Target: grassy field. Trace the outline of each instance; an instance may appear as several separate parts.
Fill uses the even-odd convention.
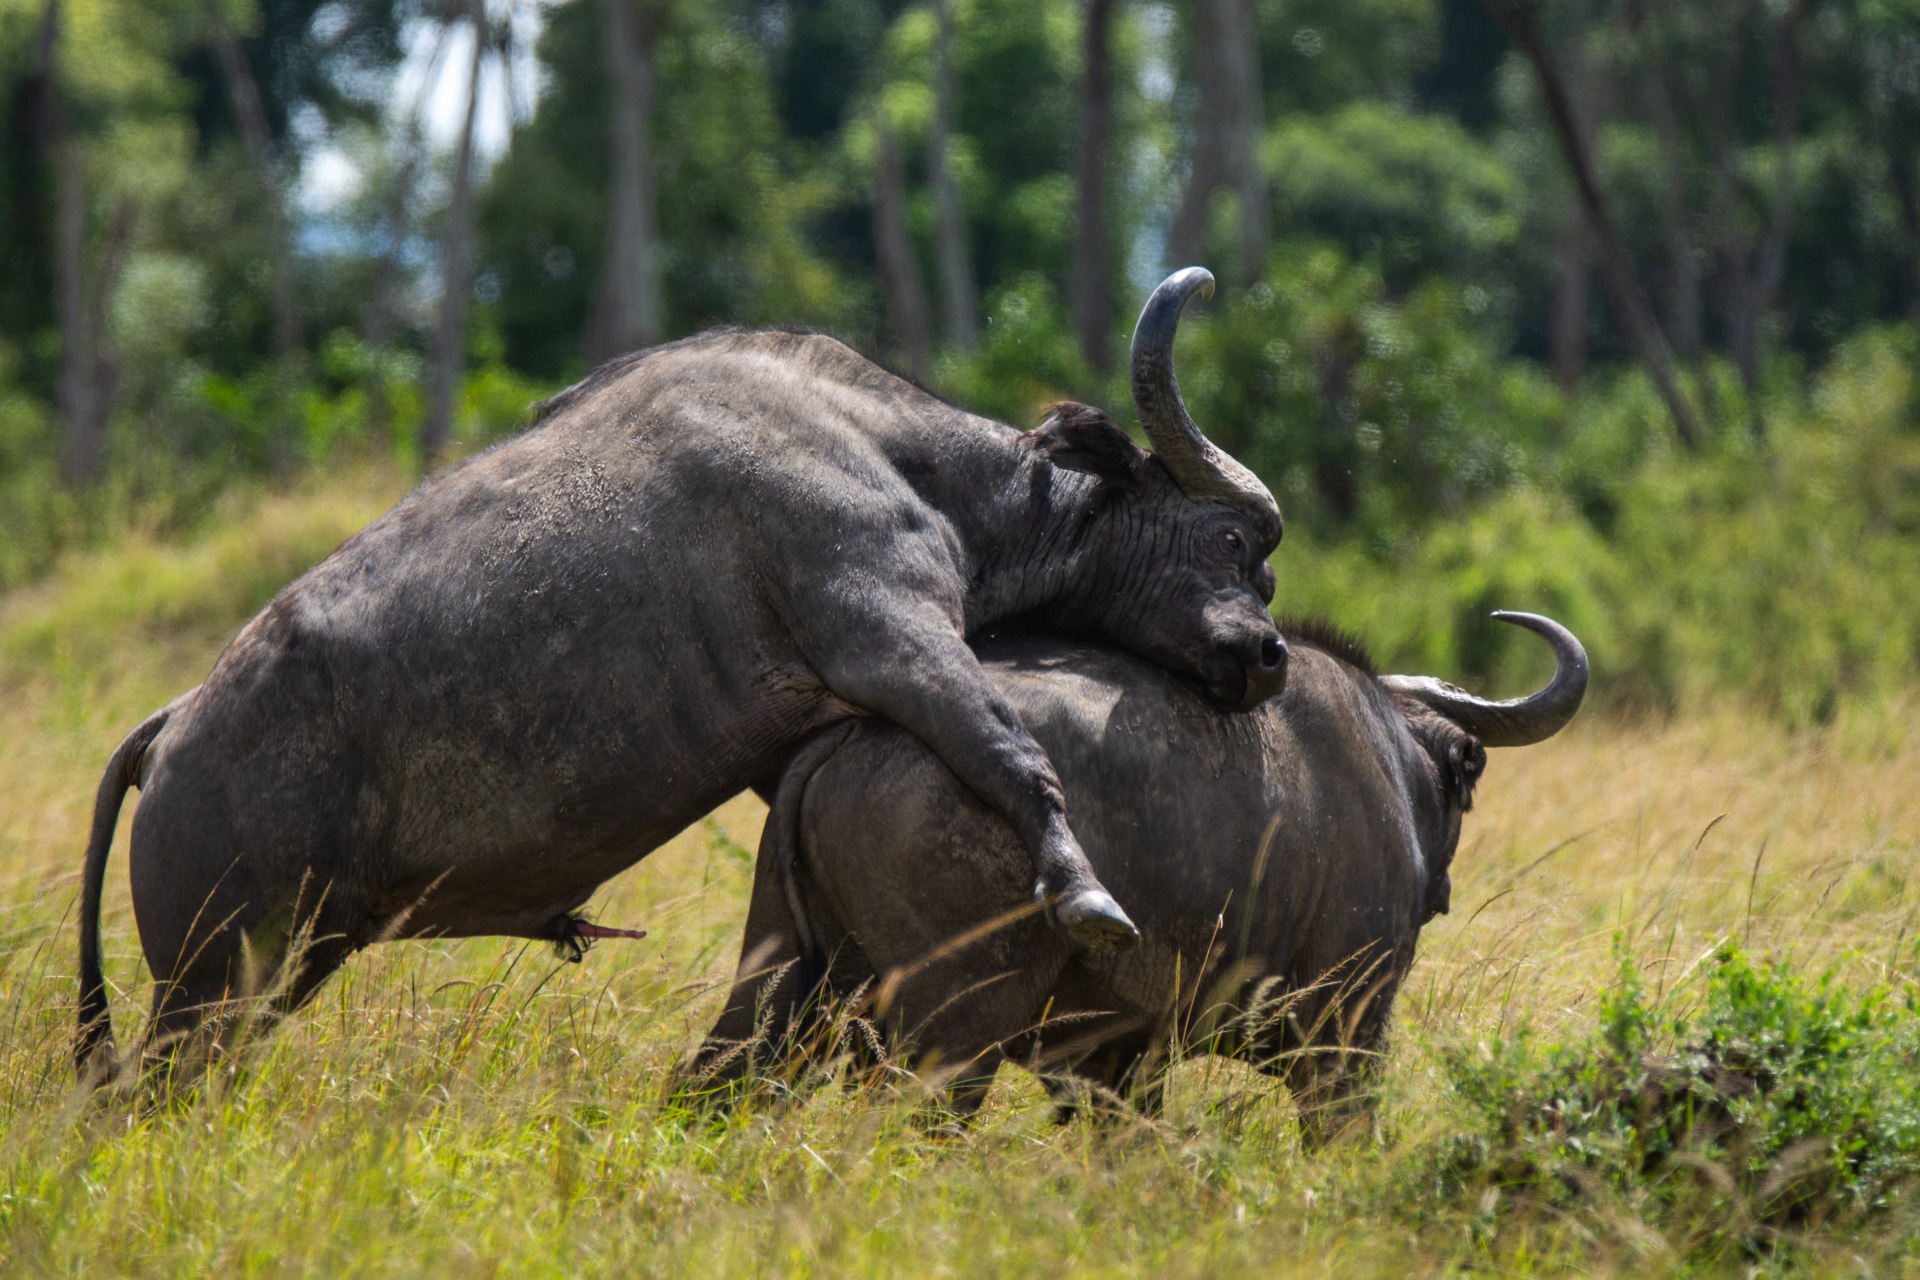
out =
[[[79,561],[0,608],[0,1274],[1120,1275],[1429,1274],[1469,1266],[1505,1273],[1902,1269],[1917,1219],[1899,1197],[1844,1227],[1814,1219],[1762,1243],[1700,1216],[1750,1210],[1736,1188],[1679,1218],[1633,1186],[1558,1197],[1434,1194],[1422,1155],[1477,1122],[1456,1087],[1458,1064],[1530,1027],[1541,1043],[1591,1037],[1626,953],[1661,1018],[1697,1007],[1714,947],[1729,938],[1807,974],[1832,966],[1851,987],[1904,983],[1920,928],[1920,885],[1909,883],[1920,835],[1920,705],[1910,697],[1862,733],[1843,723],[1796,735],[1728,704],[1653,723],[1589,716],[1543,747],[1494,753],[1455,866],[1454,914],[1430,926],[1400,1005],[1376,1137],[1309,1154],[1298,1146],[1289,1101],[1245,1069],[1200,1059],[1180,1063],[1162,1119],[1056,1128],[1032,1079],[1006,1074],[976,1128],[958,1137],[925,1130],[915,1081],[810,1096],[702,1123],[663,1105],[674,1066],[708,1025],[734,960],[761,808],[737,799],[605,888],[596,918],[652,931],[644,943],[602,943],[577,967],[520,942],[398,943],[361,955],[235,1076],[165,1108],[96,1107],[74,1090],[67,1061],[74,992],[73,904],[92,792],[107,752],[144,713],[202,677],[227,636],[282,583],[392,501],[399,482],[374,471],[238,509],[217,533],[182,546],[131,545]],[[120,1043],[136,1035],[148,990],[125,888],[125,817],[106,896],[106,949]]]

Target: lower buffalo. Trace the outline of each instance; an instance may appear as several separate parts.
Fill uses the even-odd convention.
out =
[[[1450,905],[1449,867],[1490,746],[1528,745],[1558,732],[1580,706],[1588,676],[1584,650],[1562,626],[1533,614],[1495,614],[1545,637],[1558,659],[1554,680],[1531,698],[1489,703],[1429,677],[1378,676],[1357,644],[1320,625],[1287,628],[1293,656],[1285,694],[1244,716],[1225,715],[1166,673],[1114,650],[1030,639],[990,644],[981,652],[987,671],[1058,768],[1086,851],[1102,881],[1132,905],[1143,943],[1124,955],[1079,951],[1031,914],[1023,849],[1002,820],[908,733],[875,721],[829,729],[798,755],[778,786],[763,841],[733,997],[695,1062],[696,1078],[715,1083],[757,1071],[761,1047],[820,1048],[834,1003],[868,1017],[909,1063],[947,1075],[956,1112],[976,1109],[1003,1060],[1035,1066],[1060,1093],[1090,1084],[1156,1103],[1155,1057],[1173,1043],[1244,1056],[1309,1100],[1341,1101],[1381,1041],[1397,986],[1412,962],[1420,928]]]

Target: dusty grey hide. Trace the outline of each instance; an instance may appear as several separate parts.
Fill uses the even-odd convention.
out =
[[[112,1048],[96,937],[104,868],[123,792],[143,787],[130,847],[134,910],[155,986],[154,1032],[178,1038],[245,985],[279,981],[278,1008],[296,1007],[351,951],[390,936],[512,935],[578,944],[577,910],[601,883],[743,788],[772,783],[794,749],[822,727],[851,716],[883,716],[936,754],[1021,835],[1035,876],[1081,945],[1125,943],[1133,930],[1085,864],[1054,769],[967,645],[980,629],[1003,625],[1100,638],[1167,666],[1223,706],[1257,701],[1284,681],[1285,652],[1267,610],[1280,517],[1265,489],[1216,487],[1200,499],[1096,410],[1066,405],[1026,434],[939,401],[824,336],[732,333],[693,338],[615,363],[564,394],[529,431],[429,481],[279,595],[228,646],[204,684],[149,719],[114,754],[101,785],[82,893],[79,1066]],[[290,940],[307,942],[297,971],[280,971]]]
[[[950,1077],[949,1102],[963,1114],[976,1107],[1003,1060],[1035,1067],[1063,1094],[1096,1085],[1154,1106],[1169,1043],[1240,1055],[1288,1081],[1318,1123],[1337,1113],[1379,1043],[1423,923],[1449,907],[1449,868],[1486,754],[1472,727],[1513,746],[1553,734],[1576,710],[1586,682],[1585,658],[1571,634],[1534,615],[1501,615],[1548,636],[1560,658],[1554,683],[1531,699],[1489,704],[1434,680],[1375,675],[1359,647],[1323,626],[1288,632],[1293,657],[1286,692],[1246,716],[1223,715],[1166,672],[1111,649],[1033,638],[985,646],[982,664],[1055,763],[1095,872],[1132,910],[1144,940],[1124,955],[1078,952],[1025,909],[1027,873],[1022,847],[998,816],[907,733],[877,721],[831,729],[797,755],[777,791],[761,848],[739,972],[730,1003],[692,1067],[689,1089],[724,1096],[740,1078],[792,1072],[797,1062],[860,1043],[848,1015],[865,1017],[903,1063]]]

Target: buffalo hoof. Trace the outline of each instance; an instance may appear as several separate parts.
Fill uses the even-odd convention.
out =
[[[1091,952],[1110,952],[1128,949],[1139,943],[1139,932],[1128,916],[1105,890],[1094,888],[1072,893],[1058,900],[1053,909],[1055,918],[1077,944]]]

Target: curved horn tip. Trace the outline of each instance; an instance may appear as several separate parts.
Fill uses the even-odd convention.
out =
[[[1529,696],[1498,702],[1487,701],[1428,676],[1382,676],[1383,686],[1416,699],[1481,739],[1487,747],[1532,745],[1554,735],[1570,721],[1583,702],[1589,675],[1589,662],[1583,646],[1567,628],[1546,616],[1514,611],[1496,611],[1490,616],[1536,633],[1549,642],[1555,654],[1555,675],[1544,688]]]
[[[1526,629],[1548,640],[1557,651],[1564,649],[1581,672],[1586,671],[1589,662],[1584,647],[1575,635],[1561,623],[1547,616],[1523,611],[1495,610],[1488,615],[1493,619]]]
[[[1156,291],[1164,290],[1178,293],[1183,302],[1197,292],[1204,299],[1210,300],[1216,292],[1216,279],[1208,269],[1198,266],[1190,266],[1171,273]]]

